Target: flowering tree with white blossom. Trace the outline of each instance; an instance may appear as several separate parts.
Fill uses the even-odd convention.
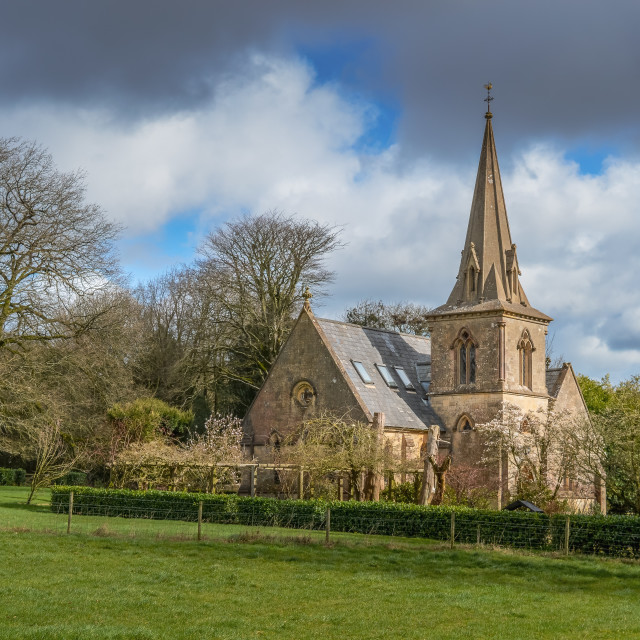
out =
[[[554,407],[526,413],[519,407],[506,402],[491,421],[478,425],[478,429],[483,435],[484,448],[482,461],[486,464],[498,464],[506,459],[506,476],[503,480],[511,490],[515,490],[515,497],[530,500],[544,507],[558,500],[561,489],[570,486],[575,496],[592,484],[592,478],[585,475],[583,460],[585,453],[580,446],[580,434],[585,426],[567,410],[558,410]]]

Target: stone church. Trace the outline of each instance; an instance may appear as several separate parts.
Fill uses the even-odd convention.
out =
[[[492,126],[492,113],[488,111],[469,221],[456,280],[447,302],[429,313],[429,338],[364,327],[314,316],[308,297],[295,325],[244,420],[245,441],[256,460],[268,460],[271,447],[290,430],[311,417],[329,413],[371,423],[383,420],[386,439],[403,459],[419,459],[426,447],[429,426],[439,425],[442,451],[450,454],[455,464],[480,464],[481,434],[475,427],[494,418],[504,404],[516,405],[526,413],[549,409],[550,404],[589,419],[573,368],[567,363],[556,369],[547,368],[545,345],[548,326],[552,319],[531,305],[521,285],[518,255],[510,233]],[[605,509],[604,487],[588,487],[586,503],[598,502]],[[507,459],[489,471],[500,484],[508,481]],[[568,481],[560,497],[578,498]],[[580,503],[586,507],[583,486]]]

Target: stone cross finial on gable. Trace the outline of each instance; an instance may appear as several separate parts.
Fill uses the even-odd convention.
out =
[[[304,299],[304,305],[303,305],[305,310],[310,310],[310,300],[313,296],[310,291],[308,285],[302,295]]]

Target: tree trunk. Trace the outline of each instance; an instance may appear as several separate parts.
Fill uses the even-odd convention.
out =
[[[446,485],[446,476],[451,464],[451,457],[449,454],[442,464],[438,466],[436,459],[432,455],[428,458],[436,477],[436,491],[431,502],[432,505],[440,505],[442,502]]]
[[[377,432],[376,455],[376,465],[371,477],[371,494],[370,499],[376,502],[380,500],[380,495],[384,482],[384,476],[383,459],[381,453],[384,446],[384,428],[385,418],[384,413],[374,413],[373,425]]]
[[[436,476],[429,458],[437,459],[438,451],[438,445],[440,430],[437,425],[430,426],[428,434],[427,449],[424,460],[422,484],[421,492],[418,504],[425,505],[431,504],[436,490]]]

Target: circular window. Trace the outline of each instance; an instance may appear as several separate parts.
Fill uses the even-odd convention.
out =
[[[310,406],[315,401],[315,390],[309,382],[305,381],[301,381],[294,386],[292,396],[295,402],[300,406],[305,408]]]

